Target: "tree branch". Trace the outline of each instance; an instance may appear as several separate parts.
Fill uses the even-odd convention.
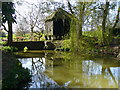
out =
[[[24,18],[25,22],[28,23],[25,17],[20,14],[17,10],[15,10],[20,16]]]
[[[118,12],[116,18],[116,20],[113,26],[113,30],[114,29],[119,21],[119,17],[120,9],[120,5],[118,8]]]
[[[8,32],[8,31],[4,24],[2,22],[2,25],[5,31]]]
[[[71,5],[69,0],[67,0],[68,6],[69,9],[72,14],[74,14],[73,9],[72,11]]]

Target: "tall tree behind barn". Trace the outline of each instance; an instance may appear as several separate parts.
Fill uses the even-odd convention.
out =
[[[69,33],[70,27],[70,23],[72,15],[61,8],[59,8],[49,16],[46,18],[45,23],[45,33],[44,31],[46,38],[47,39],[51,39],[51,37],[55,38],[56,39],[62,39],[62,36],[64,36]]]

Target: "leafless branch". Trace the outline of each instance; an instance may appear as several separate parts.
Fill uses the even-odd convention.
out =
[[[20,16],[24,18],[25,22],[28,23],[25,17],[20,14],[17,10],[15,10]]]
[[[4,24],[2,22],[2,25],[5,31],[8,32],[8,31]]]

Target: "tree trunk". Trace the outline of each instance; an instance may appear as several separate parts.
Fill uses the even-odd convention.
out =
[[[103,45],[106,45],[107,40],[106,39],[106,35],[105,37],[106,33],[106,21],[108,13],[109,7],[109,2],[106,2],[106,5],[104,10],[103,11],[103,15],[102,28],[103,41]]]
[[[85,21],[83,21],[85,8],[85,3],[84,2],[80,2],[80,10],[77,24],[77,37],[79,40],[82,35],[83,22]]]
[[[115,23],[114,22],[113,29],[114,29],[119,21],[119,17],[120,11],[120,7],[119,5],[118,10]]]
[[[32,27],[31,25],[31,42],[34,38],[34,34],[33,36],[34,29],[33,25]]]
[[[8,20],[8,45],[11,45],[12,43],[12,20]]]
[[[112,28],[109,29],[109,37],[112,37],[113,36],[113,32],[115,29],[115,28],[117,25],[119,21],[120,11],[120,5],[118,8],[118,12],[117,13],[115,22]]]

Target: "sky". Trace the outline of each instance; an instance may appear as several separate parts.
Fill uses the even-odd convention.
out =
[[[61,2],[66,3],[66,0],[15,0],[18,1],[26,1],[30,3],[32,3],[35,2],[33,3],[40,1],[50,1]],[[76,0],[71,0],[74,1]]]

